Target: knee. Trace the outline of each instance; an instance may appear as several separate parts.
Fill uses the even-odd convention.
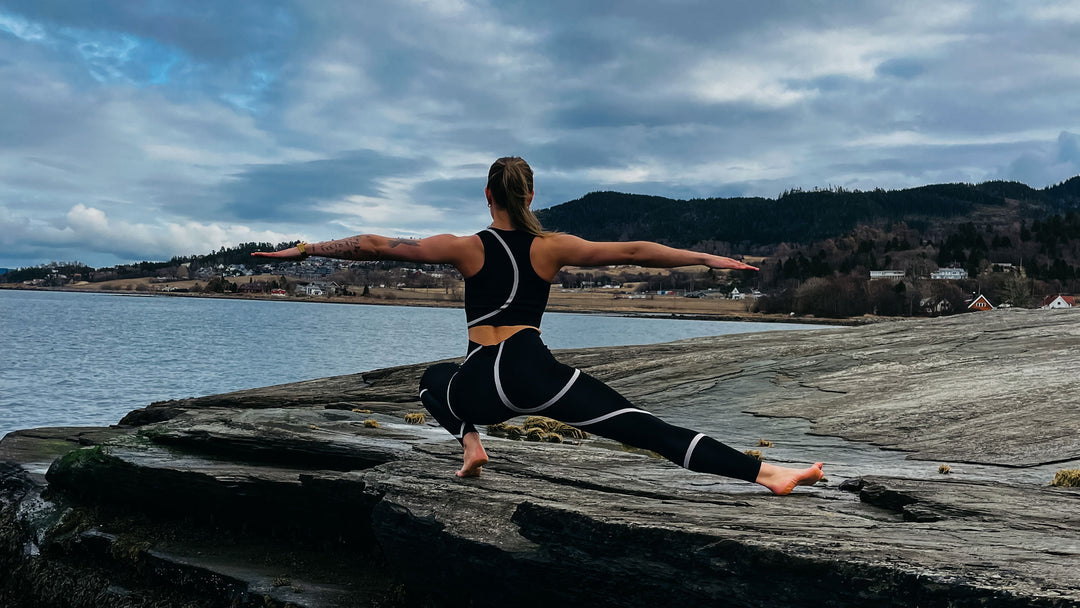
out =
[[[424,373],[420,381],[420,389],[435,390],[440,389],[445,390],[449,383],[452,376],[456,373],[460,366],[453,363],[441,363],[429,366]]]

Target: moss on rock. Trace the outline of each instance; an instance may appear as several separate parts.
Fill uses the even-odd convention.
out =
[[[1080,487],[1080,469],[1063,469],[1056,473],[1051,485],[1057,487]]]

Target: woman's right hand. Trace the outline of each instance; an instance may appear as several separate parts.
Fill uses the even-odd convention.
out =
[[[711,268],[722,269],[747,270],[752,270],[757,271],[759,268],[728,257],[720,256],[710,255],[706,261],[706,265]]]
[[[273,252],[254,252],[250,255],[254,257],[263,257],[287,260],[294,259],[299,260],[307,257],[301,253],[297,247],[293,247],[282,250]]]

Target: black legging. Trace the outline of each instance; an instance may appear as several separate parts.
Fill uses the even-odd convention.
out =
[[[635,407],[618,392],[590,376],[555,360],[536,330],[522,330],[500,344],[488,346],[471,345],[464,364],[443,363],[430,366],[421,379],[420,399],[426,408],[460,442],[466,433],[475,432],[474,424],[495,424],[520,415],[543,415],[628,445],[653,451],[685,468],[754,482],[761,462],[700,433],[666,423],[649,412]]]

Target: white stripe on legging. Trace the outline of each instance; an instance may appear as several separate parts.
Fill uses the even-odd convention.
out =
[[[568,391],[578,378],[581,372],[576,367],[571,377],[562,390],[549,400],[540,406],[537,407],[535,411],[544,409],[552,405],[561,399]]]
[[[456,414],[453,410],[451,406],[450,393],[451,386],[453,381],[457,374],[458,373],[454,373],[451,378],[448,382],[446,394],[446,404],[447,408],[453,416],[459,420],[462,420],[462,418]]]
[[[512,411],[519,413],[533,413],[538,412],[554,404],[564,396],[575,382],[580,374],[580,370],[575,369],[571,377],[561,390],[553,397],[546,402],[536,407],[530,408],[520,408],[516,406],[510,401],[503,388],[501,381],[500,367],[501,357],[505,341],[499,344],[499,349],[496,356],[493,369],[494,373],[494,380],[498,395],[505,406]]]
[[[689,469],[689,466],[693,451],[698,443],[706,435],[703,433],[698,433],[692,440],[690,443],[684,458],[683,464],[683,468]]]
[[[625,413],[641,413],[653,416],[650,412],[636,408],[624,408],[601,416],[596,418],[580,422],[566,422],[567,425],[580,427],[594,424]]]
[[[466,362],[477,352],[483,348],[482,344],[471,351],[467,353],[467,355],[464,360],[464,362]]]
[[[491,233],[504,248],[509,258],[513,271],[513,279],[512,288],[509,296],[504,304],[497,309],[489,313],[475,319],[467,323],[468,328],[495,315],[508,307],[515,297],[519,282],[519,268],[509,247],[503,239],[494,231],[489,228],[485,230]]]

